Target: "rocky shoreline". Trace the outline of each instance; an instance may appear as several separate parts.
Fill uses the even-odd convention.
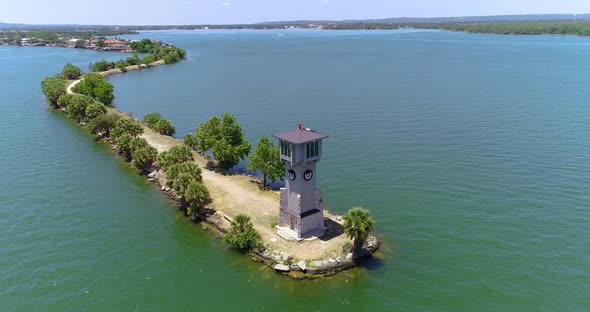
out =
[[[331,257],[321,260],[308,261],[300,260],[295,262],[288,253],[275,250],[266,249],[262,250],[254,250],[249,253],[255,261],[263,263],[278,272],[283,273],[295,279],[310,279],[319,278],[332,275],[344,270],[350,269],[356,267],[364,258],[371,257],[380,247],[380,242],[375,235],[371,234],[364,243],[360,254],[356,255],[350,252],[344,257]],[[222,212],[209,209],[201,221],[205,223],[204,228],[210,230],[216,235],[221,238],[229,229],[232,218]],[[173,189],[167,186],[167,178],[165,173],[160,170],[155,170],[147,175],[148,182],[155,182],[164,193],[170,198],[182,206],[181,196],[180,198]],[[332,217],[331,221],[336,221]]]

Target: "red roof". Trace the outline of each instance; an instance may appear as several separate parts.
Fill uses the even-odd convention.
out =
[[[273,134],[274,137],[296,144],[299,144],[318,140],[323,139],[329,136],[309,129],[297,129],[290,131],[281,133]]]

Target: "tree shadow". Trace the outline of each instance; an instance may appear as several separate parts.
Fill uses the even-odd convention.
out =
[[[344,234],[344,229],[342,225],[329,218],[324,218],[325,225],[327,229],[324,233],[325,234],[318,238],[323,241],[328,241],[334,238]]]
[[[360,268],[367,269],[365,270],[373,271],[378,270],[384,267],[384,260],[380,258],[373,256],[365,256],[367,257],[362,257],[355,260]]]

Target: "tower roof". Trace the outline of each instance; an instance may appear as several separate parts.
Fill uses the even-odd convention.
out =
[[[275,137],[295,144],[299,144],[318,140],[323,139],[329,136],[321,133],[320,133],[308,128],[302,128],[301,124],[300,122],[298,129],[290,131],[279,133],[273,134],[273,137]]]

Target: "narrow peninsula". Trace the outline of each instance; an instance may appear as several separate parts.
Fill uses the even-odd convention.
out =
[[[140,121],[112,107],[114,97],[113,86],[106,80],[106,76],[177,62],[185,58],[187,51],[144,38],[134,44],[134,51],[148,54],[141,58],[137,55],[117,62],[100,61],[89,66],[93,72],[85,74],[75,66],[67,64],[61,73],[43,80],[42,87],[51,108],[61,111],[94,134],[100,140],[112,145],[112,149],[124,160],[129,162],[151,182],[157,183],[160,189],[176,202],[187,218],[202,225],[224,239],[232,247],[267,265],[276,271],[298,279],[322,277],[357,266],[363,258],[370,257],[379,249],[380,243],[372,232],[375,223],[368,210],[360,207],[350,209],[344,216],[335,215],[323,209],[321,193],[315,186],[315,167],[322,153],[322,141],[326,136],[300,125],[293,130],[273,135],[278,139],[278,147],[266,137],[262,137],[253,151],[235,117],[229,113],[212,117],[198,126],[194,133],[189,133],[181,140],[173,137],[176,131],[175,127],[159,113],[148,114]],[[264,178],[262,182],[245,175],[230,174],[228,170],[247,157],[250,162],[247,169],[260,172]],[[286,187],[278,191],[267,188],[267,180],[282,180],[286,175]]]

